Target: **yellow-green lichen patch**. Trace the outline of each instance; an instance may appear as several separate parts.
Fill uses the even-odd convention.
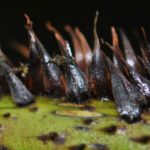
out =
[[[1,98],[0,103],[0,145],[4,145],[12,150],[50,150],[68,150],[72,146],[84,144],[86,149],[92,149],[92,144],[103,144],[107,146],[110,150],[130,150],[134,149],[139,150],[146,150],[150,149],[150,145],[148,141],[145,144],[131,140],[137,138],[150,135],[149,131],[150,131],[149,117],[145,117],[146,121],[133,124],[129,124],[120,119],[116,110],[116,108],[113,102],[103,102],[92,100],[87,105],[94,109],[88,111],[83,109],[84,107],[73,106],[69,105],[59,105],[59,100],[57,99],[54,100],[42,97],[36,98],[36,103],[24,108],[20,108],[15,106],[11,98],[9,96]],[[77,116],[71,117],[73,116],[59,115],[55,114],[55,112],[63,112],[64,110],[70,112],[68,111],[81,112],[79,113],[85,112],[99,114],[103,114],[105,115],[95,117],[85,118]],[[47,135],[51,133],[55,133],[57,140],[57,137],[65,135],[64,141],[60,144],[58,144],[51,139],[44,143],[39,140],[40,135]],[[113,126],[111,135],[103,130],[108,128]],[[75,127],[88,127],[88,130],[79,130]]]

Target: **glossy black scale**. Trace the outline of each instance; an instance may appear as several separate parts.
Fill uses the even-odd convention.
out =
[[[139,89],[139,92],[144,96],[145,96],[147,101],[145,106],[143,107],[148,107],[150,104],[149,97],[150,99],[150,81],[146,78],[144,77],[140,74],[133,69],[135,68],[133,68],[129,65],[116,53],[116,56],[122,65],[126,73],[126,75],[129,81],[138,89]]]
[[[21,81],[13,72],[9,65],[5,62],[0,62],[0,70],[2,74],[3,72],[3,75],[5,78],[9,87],[11,94],[15,103],[19,106],[25,106],[34,102],[34,97],[25,86]]]
[[[63,42],[60,40],[59,36],[60,35],[56,36],[56,37],[62,49],[62,53],[64,61],[63,60],[63,65],[65,73],[66,81],[66,93],[68,100],[77,103],[82,103],[87,101],[88,99],[89,93],[88,89],[88,85],[87,80],[84,74],[79,68],[76,64],[72,55],[71,49],[69,43],[67,41]]]
[[[117,107],[118,111],[123,118],[129,122],[133,122],[139,120],[143,105],[146,105],[147,103],[145,96],[142,95],[139,90],[135,85],[130,83],[126,78],[113,64],[109,59],[107,59],[111,75],[111,79],[112,89],[114,97]]]
[[[37,95],[42,93],[43,91],[43,83],[40,81],[43,79],[43,75],[42,64],[41,64],[37,49],[35,43],[35,39],[33,35],[31,27],[32,27],[32,24],[27,26],[26,27],[28,31],[29,45],[30,52],[29,55],[28,64],[29,62],[29,72],[27,78],[27,86],[28,86],[30,91],[33,91],[31,92]],[[38,87],[35,86],[38,85]]]
[[[92,60],[90,68],[90,84],[91,92],[92,96],[99,98],[102,100],[106,100],[110,99],[111,95],[110,86],[108,83],[109,83],[109,79],[107,66],[105,60],[105,59],[102,53],[98,36],[96,30],[96,25],[98,17],[98,12],[97,12],[94,23],[94,49],[93,53]]]
[[[62,80],[63,76],[60,70],[57,65],[54,64],[50,62],[50,58],[51,59],[48,53],[42,44],[36,36],[32,28],[27,28],[29,36],[31,52],[33,52],[29,54],[32,54],[32,59],[34,55],[35,56],[37,57],[34,63],[34,65],[37,61],[39,57],[40,61],[40,67],[41,75],[43,79],[43,84],[45,92],[51,96],[57,97],[62,96],[64,96],[64,86]],[[33,64],[33,61],[31,60],[32,62],[29,64]],[[28,22],[30,23],[31,21],[29,20]]]
[[[139,61],[140,60],[138,60],[136,55],[130,42],[128,38],[123,29],[120,29],[120,33],[124,49],[125,57],[127,63],[133,68],[135,68],[133,69],[140,73],[142,73],[141,63],[140,65]]]

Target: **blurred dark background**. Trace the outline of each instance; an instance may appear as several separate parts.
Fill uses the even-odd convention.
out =
[[[65,24],[69,24],[73,26],[79,26],[80,28],[86,36],[92,47],[93,41],[93,35],[92,31],[93,25],[93,20],[96,10],[99,10],[100,14],[98,25],[98,33],[107,40],[109,41],[111,40],[110,31],[110,26],[123,27],[127,33],[131,34],[133,30],[138,30],[142,24],[146,30],[149,36],[150,32],[149,28],[150,24],[149,18],[150,20],[150,6],[147,0],[138,1],[134,0],[130,1],[126,0],[125,1],[121,0],[120,1],[112,0],[91,0],[93,1],[84,0],[80,1],[76,0],[75,1],[71,0],[31,0],[27,1],[23,0],[8,0],[10,1],[5,0],[0,2],[0,42],[1,46],[10,57],[15,60],[20,59],[18,54],[13,55],[14,52],[15,51],[8,46],[9,40],[16,40],[22,43],[27,45],[27,35],[26,31],[24,27],[25,23],[25,20],[23,16],[24,12],[28,14],[34,23],[34,29],[38,36],[45,46],[51,53],[55,53],[58,48],[57,44],[52,34],[47,31],[45,27],[45,22],[48,20],[52,22],[64,35],[68,40],[69,36],[64,32],[63,28]]]

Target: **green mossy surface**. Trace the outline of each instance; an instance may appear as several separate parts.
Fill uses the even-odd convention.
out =
[[[76,116],[72,117],[67,116],[63,115],[59,115],[54,113],[55,111],[68,110],[80,110],[84,111],[80,107],[66,106],[59,106],[60,101],[41,97],[36,99],[36,103],[24,108],[20,108],[15,106],[12,100],[9,96],[1,97],[0,104],[0,144],[4,145],[13,150],[67,150],[71,146],[82,144],[89,145],[93,143],[106,144],[110,150],[134,150],[132,149],[141,150],[150,150],[150,144],[144,144],[136,143],[130,140],[131,137],[138,137],[148,135],[150,135],[150,124],[148,114],[145,118],[147,119],[147,124],[140,122],[133,124],[129,124],[119,119],[118,113],[116,112],[116,108],[113,102],[103,102],[92,100],[88,105],[95,107],[93,111],[101,114],[106,114],[93,118],[94,122],[89,125],[85,125],[82,121],[86,118]],[[60,135],[66,133],[66,140],[64,144],[56,144],[51,141],[44,143],[37,138],[38,135],[50,133],[51,132],[56,132]],[[125,130],[122,132],[118,132],[111,134],[106,133],[101,129],[114,125],[121,127],[125,127]],[[89,131],[76,130],[74,126],[85,126],[89,128]],[[29,109],[35,106],[39,109],[36,111],[32,111]],[[10,112],[10,117],[4,117],[3,115]],[[87,146],[87,149],[90,149],[90,146]]]

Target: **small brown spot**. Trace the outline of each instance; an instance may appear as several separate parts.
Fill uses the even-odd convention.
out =
[[[28,109],[32,112],[37,112],[38,111],[38,107],[34,106],[36,107],[32,107]]]
[[[104,145],[105,144],[101,144],[95,143],[97,144],[91,144],[89,147],[93,150],[109,150],[108,146]]]
[[[132,141],[143,144],[146,144],[150,142],[150,136],[141,136],[143,137],[139,137],[131,138]]]
[[[113,125],[112,126],[106,127],[101,130],[109,134],[115,134],[117,130],[117,126]]]
[[[126,132],[126,127],[122,125],[123,126],[119,126],[111,125],[113,126],[106,127],[101,130],[104,132],[110,134],[116,134],[114,133],[121,134],[125,134]]]
[[[81,110],[91,111],[95,111],[95,107],[88,105],[86,105],[82,107],[81,106]]]
[[[70,146],[69,149],[70,150],[85,150],[86,146],[85,144],[79,144],[81,145]]]
[[[8,112],[7,112],[2,115],[4,118],[8,118],[12,115]]]
[[[83,120],[83,123],[86,125],[90,125],[95,121],[91,118],[87,118]]]
[[[44,143],[48,143],[46,142],[50,140],[49,138],[49,134],[43,134],[36,137]]]
[[[46,142],[51,141],[55,143],[56,144],[64,144],[65,143],[65,139],[66,135],[64,134],[60,135],[56,132],[50,132],[52,133],[44,134],[38,136],[36,137],[44,143],[48,143]]]
[[[84,131],[88,131],[91,130],[87,127],[83,126],[76,126],[74,128],[77,130]]]
[[[4,145],[0,145],[0,150],[11,150],[8,148]]]

